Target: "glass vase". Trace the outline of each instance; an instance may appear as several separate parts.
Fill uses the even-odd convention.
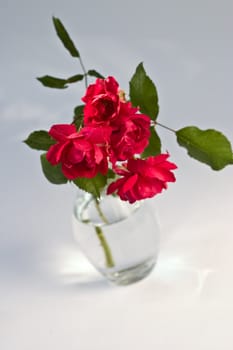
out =
[[[110,281],[118,285],[127,285],[145,278],[153,269],[157,260],[159,245],[159,227],[154,213],[154,209],[150,200],[142,201],[131,204],[122,200],[117,196],[103,196],[99,201],[88,194],[76,198],[74,207],[73,218],[73,227],[75,238],[81,250],[96,269]]]

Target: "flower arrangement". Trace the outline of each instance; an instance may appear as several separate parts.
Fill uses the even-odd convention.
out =
[[[41,162],[43,173],[52,184],[65,184],[72,181],[79,189],[89,193],[93,196],[97,213],[103,225],[109,224],[103,212],[100,203],[102,193],[118,196],[121,200],[131,203],[153,197],[167,188],[167,184],[176,180],[173,172],[177,167],[174,163],[169,161],[169,153],[162,153],[162,147],[160,138],[157,132],[158,125],[171,131],[175,136],[179,145],[186,148],[188,155],[197,160],[208,165],[214,170],[220,170],[233,163],[233,154],[231,145],[227,138],[220,132],[212,129],[202,130],[195,126],[188,126],[178,130],[174,130],[158,121],[159,108],[157,88],[147,74],[142,63],[138,65],[134,74],[129,83],[129,95],[120,89],[118,82],[113,76],[104,77],[94,69],[86,70],[80,54],[60,19],[54,17],[53,22],[57,35],[70,54],[80,62],[82,72],[66,79],[54,77],[48,75],[37,78],[45,87],[60,89],[66,89],[69,85],[85,80],[85,89],[81,104],[74,108],[74,115],[70,124],[60,124],[52,125],[49,131],[41,130],[32,132],[24,142],[31,148],[45,152],[41,156]],[[106,268],[116,268],[114,257],[100,225],[93,225],[104,255]],[[145,268],[147,261],[143,267],[144,273],[136,277],[132,275],[127,283],[143,278],[154,265],[154,261]],[[89,85],[88,78],[96,79]]]
[[[71,55],[79,60],[82,68],[82,74],[77,74],[67,79],[63,79],[47,75],[37,79],[46,87],[63,89],[70,85],[85,80],[85,91],[82,100],[83,104],[77,106],[74,110],[74,116],[70,124],[57,124],[52,126],[49,131],[42,130],[32,132],[24,142],[33,149],[47,151],[41,155],[41,163],[44,174],[49,181],[55,184],[64,184],[71,181],[79,188],[90,193],[98,199],[105,188],[107,195],[116,194],[124,201],[134,202],[140,200],[153,197],[168,187],[166,183],[176,181],[173,171],[178,167],[168,160],[170,154],[161,152],[161,141],[158,135],[156,126],[159,125],[170,130],[175,134],[178,144],[187,149],[188,155],[208,165],[215,170],[219,170],[230,164],[233,164],[233,156],[231,144],[221,132],[212,129],[202,130],[194,126],[188,126],[176,131],[158,122],[159,107],[157,89],[146,73],[142,63],[139,64],[129,84],[129,96],[119,88],[119,84],[114,77],[110,76],[106,78],[95,70],[86,70],[79,52],[75,46],[63,24],[59,19],[54,17],[53,22],[57,35]],[[97,78],[92,84],[88,84],[88,77]]]

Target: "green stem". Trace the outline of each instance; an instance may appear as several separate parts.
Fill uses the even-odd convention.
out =
[[[154,123],[155,126],[156,124],[159,125],[161,127],[162,127],[174,133],[176,133],[176,131],[175,130],[160,123],[156,121]]]
[[[115,265],[111,252],[110,248],[105,238],[102,230],[101,227],[97,226],[95,226],[95,230],[98,237],[101,245],[104,251],[105,255],[106,262],[106,266],[110,268],[115,266]]]
[[[87,72],[83,63],[81,56],[79,58],[80,64],[84,74],[85,86],[87,90],[88,85],[87,74]]]
[[[116,266],[115,265],[112,255],[111,250],[105,238],[103,231],[100,226],[95,226],[95,230],[98,237],[101,245],[103,249],[105,255],[106,267],[110,267],[109,268]],[[94,198],[95,202],[96,209],[103,223],[108,224],[110,224],[109,223],[100,206],[100,202],[98,198]]]
[[[100,206],[100,203],[98,199],[96,197],[95,200],[95,205],[98,212],[99,216],[103,222],[103,223],[108,224],[109,224],[109,223]]]

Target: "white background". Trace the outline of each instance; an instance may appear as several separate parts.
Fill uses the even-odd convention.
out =
[[[165,149],[170,152],[172,161],[178,164],[177,182],[170,185],[168,191],[154,199],[155,210],[160,218],[162,243],[158,265],[151,275],[142,282],[128,287],[111,287],[95,272],[79,251],[72,234],[71,214],[75,191],[69,186],[54,186],[48,183],[41,173],[38,153],[28,148],[21,142],[33,129],[49,129],[51,124],[71,121],[73,107],[79,104],[84,88],[81,83],[63,91],[51,90],[41,86],[35,77],[47,74],[63,77],[81,73],[78,62],[69,55],[56,37],[51,18],[54,14],[63,21],[80,51],[88,69],[95,68],[106,76],[114,74],[123,89],[128,90],[128,83],[138,63],[143,61],[148,74],[157,85],[160,99],[160,111],[159,121],[175,129],[189,125],[197,125],[203,129],[211,127],[221,130],[233,141],[232,105],[233,81],[233,48],[232,44],[233,20],[233,4],[231,0],[161,1],[145,0],[141,2],[126,0],[110,1],[0,0],[0,122],[1,196],[0,229],[0,349],[5,350],[54,349],[58,350],[131,349],[227,350],[233,348],[232,324],[233,320],[233,243],[232,214],[233,204],[232,167],[225,168],[222,172],[213,172],[206,166],[187,157],[186,151],[176,146],[175,136],[158,128]]]

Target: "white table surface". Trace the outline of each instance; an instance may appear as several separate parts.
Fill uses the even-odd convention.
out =
[[[233,142],[232,104],[233,78],[232,22],[233,4],[229,1],[216,2],[208,1],[168,1],[162,2],[146,1],[136,6],[134,1],[105,2],[51,1],[32,2],[24,0],[17,3],[13,1],[2,2],[0,11],[2,52],[0,99],[1,212],[0,261],[0,350],[37,350],[54,349],[59,350],[126,349],[233,350],[233,344],[233,203],[232,166],[219,173],[210,171],[207,167],[187,158],[185,151],[177,146],[173,137],[166,131],[159,131],[172,160],[178,164],[177,182],[170,185],[167,192],[155,198],[153,204],[161,226],[161,247],[157,266],[148,278],[131,286],[115,287],[107,283],[89,264],[75,243],[71,227],[71,214],[75,191],[69,186],[52,186],[42,176],[39,163],[39,155],[20,142],[32,129],[47,129],[50,124],[69,118],[73,106],[78,105],[83,91],[83,86],[62,91],[53,91],[41,87],[33,77],[47,74],[73,75],[76,66],[56,40],[51,21],[52,14],[62,18],[86,57],[87,65],[116,76],[126,90],[128,81],[138,63],[143,60],[149,74],[158,85],[161,109],[161,121],[175,128],[196,124],[203,128],[212,127],[222,130]],[[87,19],[82,13],[88,13]]]

